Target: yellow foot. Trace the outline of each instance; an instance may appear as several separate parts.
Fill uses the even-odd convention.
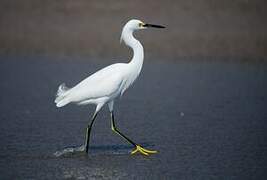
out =
[[[136,149],[131,152],[131,154],[136,154],[134,153],[139,152],[144,155],[148,156],[148,155],[157,153],[157,151],[152,150],[148,150],[144,148],[139,145],[136,145]]]

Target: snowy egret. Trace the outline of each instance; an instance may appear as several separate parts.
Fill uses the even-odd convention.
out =
[[[128,63],[119,63],[113,64],[98,71],[85,79],[72,88],[67,88],[64,83],[60,85],[57,92],[57,96],[55,102],[57,107],[62,107],[70,103],[75,103],[79,105],[95,104],[96,108],[91,120],[91,123],[87,125],[84,148],[82,151],[88,152],[89,143],[90,137],[90,133],[94,122],[100,109],[106,104],[108,104],[109,109],[111,116],[111,129],[116,133],[126,140],[126,141],[131,144],[136,148],[130,153],[133,154],[139,152],[144,155],[148,155],[150,154],[157,153],[157,151],[150,150],[144,149],[141,145],[137,144],[131,140],[117,129],[115,123],[113,110],[114,102],[115,98],[122,95],[133,83],[139,75],[143,65],[144,53],[142,44],[133,36],[133,32],[136,30],[146,29],[150,27],[157,28],[166,28],[163,26],[143,23],[143,22],[139,20],[134,19],[127,22],[123,28],[121,36],[121,41],[124,41],[126,45],[133,49],[133,56],[132,60]]]

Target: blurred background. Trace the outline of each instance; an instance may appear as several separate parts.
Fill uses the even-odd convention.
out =
[[[267,0],[130,0],[0,0],[0,175],[0,179],[68,179],[195,179],[199,180],[216,179],[266,180],[267,154],[267,110],[267,20]],[[115,62],[129,62],[132,51],[119,41],[123,25],[131,18],[136,18],[145,22],[164,25],[167,29],[151,29],[134,33],[136,37],[141,41],[145,49],[145,62],[140,77],[124,95],[116,101],[115,111],[118,127],[121,131],[146,148],[158,150],[158,155],[146,157],[129,155],[132,148],[110,130],[108,107],[103,108],[96,121],[91,136],[91,144],[89,156],[69,156],[65,158],[57,158],[52,154],[67,147],[81,145],[84,141],[84,132],[89,118],[94,110],[95,106],[78,106],[71,104],[61,109],[55,108],[54,99],[58,86],[65,81],[67,86],[72,87],[95,71]]]
[[[145,1],[137,0],[132,1],[118,0],[108,0],[102,1],[90,0],[1,0],[0,5],[0,54],[25,55],[43,55],[95,57],[108,60],[116,58],[121,58],[128,59],[129,52],[127,48],[119,44],[119,40],[122,27],[129,19],[134,18],[140,19],[145,22],[165,25],[168,29],[160,30],[150,30],[150,32],[140,32],[135,35],[141,39],[146,51],[146,57],[156,58],[175,59],[178,57],[219,57],[235,59],[265,59],[267,55],[267,29],[266,12],[267,2],[264,0],[200,0],[196,1],[190,0],[167,0],[161,1],[149,0]]]

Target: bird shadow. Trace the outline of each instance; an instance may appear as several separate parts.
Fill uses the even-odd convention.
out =
[[[102,154],[109,155],[127,155],[132,151],[134,147],[130,145],[120,144],[116,145],[98,145],[90,146],[88,154],[85,151],[85,149],[84,145],[79,146],[75,147],[76,146],[66,147],[62,150],[56,151],[53,155],[56,157],[72,157],[77,156],[75,157],[81,156],[85,156],[89,154],[92,155]],[[148,142],[144,142],[143,141],[142,146],[150,148],[154,147],[154,144]]]

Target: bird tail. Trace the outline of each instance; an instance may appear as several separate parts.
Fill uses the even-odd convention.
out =
[[[62,107],[69,103],[70,102],[68,97],[67,99],[67,96],[69,93],[70,88],[66,87],[65,83],[64,83],[60,85],[57,92],[55,101],[53,102],[55,102],[57,107]]]

